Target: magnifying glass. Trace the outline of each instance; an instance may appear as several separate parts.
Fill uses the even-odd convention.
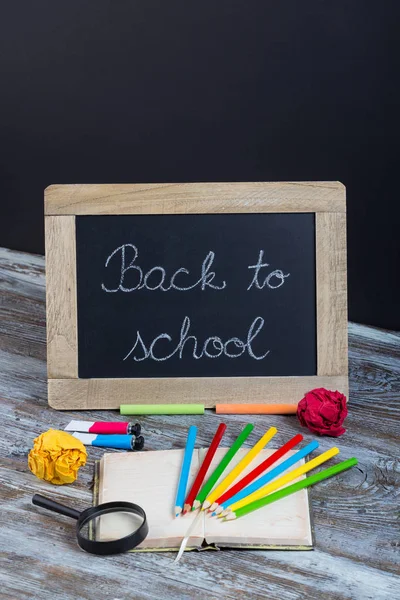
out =
[[[145,511],[139,506],[133,503],[120,501],[105,503],[87,509],[81,512],[56,502],[36,493],[32,498],[32,504],[77,520],[76,531],[78,545],[86,552],[99,555],[110,555],[126,552],[138,546],[146,537],[148,533],[148,525]]]

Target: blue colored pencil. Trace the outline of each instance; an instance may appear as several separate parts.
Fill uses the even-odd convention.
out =
[[[189,429],[186,444],[183,462],[182,465],[177,492],[175,506],[175,512],[177,518],[181,512],[182,512],[186,495],[186,491],[194,447],[195,445],[197,430],[197,426],[191,426]]]
[[[314,440],[289,458],[284,461],[276,467],[244,488],[220,506],[225,511],[229,506],[261,488],[270,481],[275,478],[317,448],[320,444],[315,440]]]

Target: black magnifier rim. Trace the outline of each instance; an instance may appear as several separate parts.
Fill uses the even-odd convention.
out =
[[[146,538],[149,530],[145,511],[139,506],[133,503],[118,501],[106,503],[84,510],[80,515],[78,519],[76,528],[78,545],[84,550],[89,553],[100,555],[109,555],[123,553],[129,551],[137,546]],[[129,512],[141,517],[143,521],[139,527],[132,533],[119,539],[110,541],[102,541],[90,540],[81,534],[81,530],[87,523],[95,518],[105,514],[115,512]]]

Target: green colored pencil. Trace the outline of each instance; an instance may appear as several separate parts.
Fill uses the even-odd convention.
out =
[[[357,459],[353,457],[337,464],[294,484],[288,486],[249,504],[227,515],[223,520],[224,521],[232,520],[236,519],[285,497],[307,487],[324,480],[350,468],[358,463]]]
[[[247,424],[237,438],[231,447],[222,459],[201,489],[200,490],[193,504],[192,509],[193,510],[197,509],[205,500],[223,472],[231,461],[239,449],[248,437],[254,428],[253,424]]]

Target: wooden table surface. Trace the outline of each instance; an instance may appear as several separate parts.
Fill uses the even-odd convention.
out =
[[[1,464],[2,474],[0,524],[1,582],[0,597],[10,599],[132,599],[259,598],[280,599],[361,599],[400,598],[399,556],[400,552],[399,519],[400,333],[349,323],[350,383],[350,400],[346,434],[337,440],[320,437],[320,448],[325,450],[337,443],[343,459],[355,456],[359,458],[359,466],[314,488],[312,494],[316,541],[315,551],[244,551],[196,552],[186,553],[178,565],[173,565],[174,553],[127,554],[114,557],[98,557],[83,553],[76,546],[73,523],[64,517],[38,509],[31,504],[32,493],[39,492],[82,509],[91,505],[93,464],[102,454],[102,449],[88,448],[89,459],[74,485],[53,486],[38,479],[28,471],[27,456],[35,436],[50,428],[62,429],[73,418],[95,420],[119,418],[116,411],[58,412],[48,407],[46,385],[45,282],[43,257],[0,249],[0,330]],[[189,424],[198,425],[200,444],[207,446],[221,417],[209,413],[204,416],[150,416],[141,418],[147,450],[183,448]],[[301,430],[295,416],[256,416],[251,419],[260,435],[270,425],[275,424],[284,440]],[[230,442],[249,418],[245,416],[228,416]],[[313,438],[306,430],[301,429],[307,442]]]

